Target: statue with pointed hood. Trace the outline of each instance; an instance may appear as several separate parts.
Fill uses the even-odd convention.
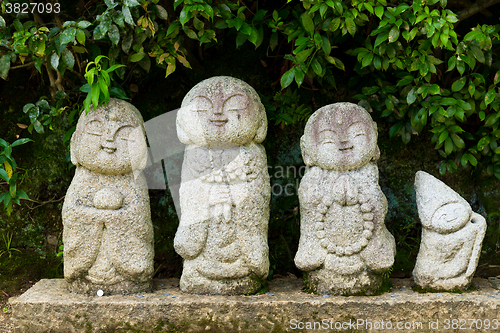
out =
[[[486,222],[485,218],[474,212],[468,202],[440,180],[425,172],[418,171],[415,178],[415,188],[418,212],[422,225],[422,232],[420,248],[413,274],[413,278],[419,287],[439,290],[466,289],[470,284],[477,266],[486,229]]]
[[[132,104],[116,99],[111,99],[108,104],[86,113],[81,114],[71,141],[71,161],[76,167],[75,175],[67,192],[62,210],[64,253],[64,275],[71,292],[95,295],[98,290],[102,290],[105,295],[141,292],[150,290],[153,271],[153,234],[147,185],[141,170],[146,167],[147,151],[143,120],[139,111]]]
[[[384,220],[387,210],[387,201],[378,184],[378,169],[375,162],[380,154],[377,144],[377,126],[365,109],[352,103],[336,103],[318,109],[308,120],[301,141],[302,156],[308,168],[300,184],[299,193],[301,220],[299,247],[295,259],[297,267],[306,272],[306,282],[309,289],[322,294],[352,294],[362,292],[369,294],[374,292],[381,286],[383,275],[393,264],[395,253],[395,240],[385,227]]]
[[[188,92],[177,115],[177,133],[180,141],[186,145],[181,175],[181,184],[179,192],[181,212],[180,222],[174,241],[174,248],[184,259],[180,287],[182,291],[199,294],[240,294],[256,292],[261,286],[261,281],[267,277],[269,267],[267,233],[269,216],[270,184],[265,150],[261,144],[267,133],[267,120],[264,108],[256,91],[244,81],[230,77],[213,77],[199,83]]]

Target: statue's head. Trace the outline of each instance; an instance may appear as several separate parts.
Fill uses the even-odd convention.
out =
[[[177,131],[179,139],[182,143],[214,148],[242,145],[252,142],[259,143],[264,140],[267,132],[267,120],[264,108],[256,91],[249,85],[243,81],[232,77],[221,76],[210,78],[199,83],[188,92],[183,101],[177,116]]]
[[[86,168],[96,173],[114,175],[129,173],[133,171],[145,169],[147,159],[147,146],[145,138],[144,124],[140,112],[130,103],[116,99],[110,99],[109,103],[92,110],[87,114],[82,112],[71,140],[71,159],[72,163]]]
[[[378,158],[380,154],[377,144],[377,125],[365,109],[352,103],[336,103],[319,108],[310,118],[307,123],[301,141],[301,149],[305,164],[309,166],[317,166],[326,170],[344,171],[357,169]]]

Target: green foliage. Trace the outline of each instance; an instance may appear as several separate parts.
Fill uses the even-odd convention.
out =
[[[12,156],[12,148],[26,143],[33,140],[27,138],[19,139],[11,144],[0,138],[0,179],[5,182],[0,184],[0,202],[4,202],[4,206],[8,215],[12,212],[14,202],[20,206],[20,199],[29,199],[27,195],[24,191],[17,188],[17,181],[19,173],[17,171],[17,165],[15,160]],[[1,185],[6,185],[6,189]]]
[[[123,65],[115,64],[106,69],[102,69],[101,58],[110,59],[105,56],[98,55],[95,60],[88,63],[85,70],[85,77],[88,83],[81,87],[81,91],[87,92],[87,96],[83,104],[86,113],[88,113],[91,102],[95,108],[103,104],[105,104],[109,101],[110,97],[111,73],[121,67],[126,67]],[[127,98],[125,92],[116,86],[114,93],[120,97],[125,99]]]
[[[4,254],[8,254],[10,259],[13,251],[22,252],[18,249],[14,248],[11,246],[13,234],[12,233],[8,233],[6,234],[2,234],[2,236],[4,243],[4,249],[2,250],[0,250],[0,257]]]

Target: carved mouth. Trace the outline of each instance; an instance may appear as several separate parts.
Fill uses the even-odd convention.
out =
[[[116,150],[116,148],[114,148],[102,147],[102,149],[106,152],[110,154],[114,153]]]
[[[210,119],[210,123],[211,122],[216,126],[224,126],[228,121],[228,119]]]
[[[342,151],[346,151],[354,149],[353,148],[353,146],[349,147],[341,148],[338,150]]]

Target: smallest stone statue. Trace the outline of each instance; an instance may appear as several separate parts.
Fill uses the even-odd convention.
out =
[[[415,182],[416,199],[419,217],[423,226],[422,231],[421,244],[413,274],[414,281],[421,287],[439,290],[466,289],[470,284],[477,266],[482,244],[486,229],[486,222],[484,217],[472,211],[470,204],[441,181],[422,170],[416,173]]]

